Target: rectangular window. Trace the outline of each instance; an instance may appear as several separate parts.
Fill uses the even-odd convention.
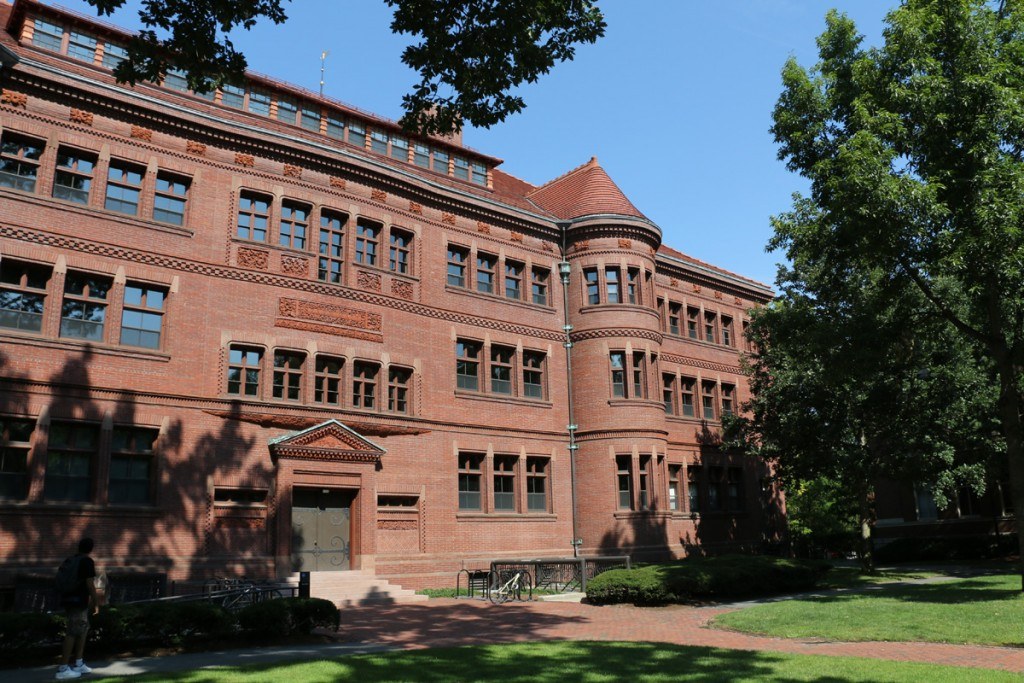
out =
[[[430,165],[431,150],[428,146],[416,143],[414,146],[414,164],[422,168],[429,169]]]
[[[271,99],[271,92],[254,87],[249,89],[249,95],[248,110],[252,113],[264,116],[269,116],[270,112]]]
[[[344,228],[348,219],[346,215],[326,210],[322,210],[321,215],[319,239],[318,279],[325,282],[342,284],[343,262]]]
[[[725,488],[724,471],[722,467],[711,467],[709,471],[708,496],[708,510],[714,512],[721,512],[725,503]]]
[[[667,373],[662,374],[663,397],[663,401],[665,408],[666,415],[675,415],[677,402],[676,397],[676,378],[673,374]]]
[[[288,124],[295,125],[297,121],[298,105],[297,101],[291,98],[279,95],[277,98],[277,104],[276,117],[278,120]]]
[[[104,327],[108,293],[113,282],[108,278],[73,272],[68,272],[65,277],[64,296],[60,329],[60,336],[102,342],[104,337]]]
[[[67,54],[72,57],[90,63],[94,63],[97,43],[97,39],[90,35],[72,30],[70,33]]]
[[[699,309],[691,307],[687,307],[687,336],[692,339],[699,339],[699,331],[698,327],[699,323]]]
[[[700,482],[702,471],[701,466],[691,465],[687,469],[688,512],[697,513],[701,510],[700,498]]]
[[[704,381],[701,383],[702,403],[702,415],[704,420],[715,420],[717,417],[716,413],[715,398],[715,394],[716,386],[714,382]]]
[[[742,512],[745,508],[745,501],[743,481],[743,470],[739,467],[729,467],[727,471],[727,510],[734,512]]]
[[[695,406],[695,380],[683,377],[680,382],[681,414],[684,417],[696,417]]]
[[[377,386],[380,369],[379,364],[370,362],[356,361],[353,365],[353,408],[373,409],[377,408]]]
[[[726,346],[733,346],[732,335],[732,318],[725,316],[721,316],[721,343]]]
[[[99,444],[99,425],[77,423],[55,422],[50,425],[49,433],[44,491],[44,497],[48,500],[87,502],[93,499],[92,477]]]
[[[258,397],[259,393],[262,351],[257,348],[238,346],[231,346],[229,352],[227,382],[227,393],[231,395]]]
[[[476,262],[477,266],[476,275],[477,291],[482,293],[493,294],[495,291],[495,272],[497,257],[489,254],[482,253],[478,253]]]
[[[638,484],[639,510],[648,510],[651,506],[651,501],[649,489],[649,483],[652,478],[651,473],[651,455],[640,456],[638,475]]]
[[[731,415],[734,413],[735,399],[735,386],[730,384],[721,384],[721,411],[722,415]]]
[[[371,130],[370,138],[371,142],[371,150],[380,154],[387,154],[389,137],[386,132],[377,130]]]
[[[704,317],[704,340],[708,342],[715,343],[716,339],[716,315],[711,312],[705,312]]]
[[[466,288],[466,266],[468,259],[468,249],[451,245],[449,245],[447,251],[447,285],[453,287]]]
[[[626,362],[626,355],[622,352],[612,352],[610,355],[612,396],[618,398],[626,398],[625,384]]]
[[[627,269],[626,297],[626,301],[630,304],[640,304],[641,302],[640,270],[633,268]]]
[[[0,186],[27,192],[35,192],[40,159],[45,147],[45,142],[10,133],[4,132],[0,138]]]
[[[166,71],[163,82],[163,87],[182,92],[188,92],[189,89],[187,79],[187,74],[183,71],[171,68]]]
[[[274,365],[272,386],[272,395],[275,399],[291,401],[301,401],[305,358],[305,354],[285,351],[275,351],[273,358]]]
[[[377,500],[377,504],[378,508],[415,508],[418,504],[418,496],[412,495],[378,495]]]
[[[341,117],[332,113],[327,114],[326,134],[330,137],[340,140],[345,140],[345,120]]]
[[[498,394],[511,395],[513,391],[512,381],[513,369],[513,359],[515,355],[515,348],[492,345],[490,357],[490,391]]]
[[[494,470],[493,474],[494,488],[494,510],[499,511],[516,511],[515,475],[516,461],[516,456],[505,456],[495,455],[494,460]]]
[[[366,134],[365,129],[361,124],[354,122],[349,123],[348,138],[348,142],[360,148],[365,148],[366,142]]]
[[[540,399],[544,399],[544,381],[543,376],[545,357],[545,353],[534,351],[523,351],[523,393],[526,398]]]
[[[531,291],[533,304],[548,305],[548,288],[549,270],[535,267],[531,269]]]
[[[282,201],[280,218],[279,241],[280,246],[300,250],[306,250],[310,211],[310,206],[286,199]]]
[[[32,42],[35,46],[57,52],[62,51],[62,46],[64,31],[63,27],[37,17],[33,21],[34,26]]]
[[[398,367],[389,367],[388,376],[388,411],[399,413],[409,413],[408,399],[412,375],[412,370]]]
[[[121,161],[111,160],[109,164],[107,182],[105,204],[105,209],[129,215],[138,215],[140,198],[143,179],[146,171],[144,167]]]
[[[449,175],[449,157],[448,153],[436,149],[433,153],[433,160],[432,171],[445,175]]]
[[[459,453],[458,460],[458,482],[459,510],[481,510],[481,487],[483,454],[471,453]]]
[[[97,157],[93,154],[81,152],[62,147],[58,150],[57,165],[54,182],[53,197],[85,205],[88,201]]]
[[[480,354],[481,346],[478,342],[456,340],[456,369],[457,389],[471,391],[480,391],[479,376]]]
[[[596,268],[584,268],[583,272],[586,285],[586,301],[588,305],[596,305],[600,303],[600,291],[599,276]]]
[[[147,505],[153,502],[154,449],[159,432],[155,429],[120,427],[115,426],[112,433],[111,452],[108,492],[108,499],[111,504],[124,504]]]
[[[621,290],[621,270],[617,267],[605,267],[605,274],[606,303],[611,304],[622,303]]]
[[[120,344],[153,349],[159,349],[161,345],[162,322],[167,289],[129,282],[125,285]]]
[[[681,508],[681,491],[680,487],[681,469],[681,465],[668,465],[668,497],[669,509],[672,511],[679,511]]]
[[[14,261],[4,257],[0,262],[0,327],[36,333],[41,332],[46,294],[52,270],[49,266],[45,266]]]
[[[413,238],[411,233],[392,228],[390,235],[390,243],[389,266],[391,271],[402,274],[410,274],[410,252]]]
[[[0,417],[0,500],[24,500],[28,498],[29,482],[27,462],[31,437],[35,424],[33,420],[8,417]]]
[[[523,264],[512,261],[506,260],[505,265],[504,281],[505,297],[512,300],[520,300],[522,293],[522,284]]]
[[[681,305],[677,303],[670,302],[668,306],[668,330],[670,334],[679,335],[680,331]]]
[[[487,183],[487,169],[485,165],[474,161],[471,165],[471,182],[485,187]]]
[[[315,370],[314,402],[329,405],[340,405],[342,392],[342,380],[344,365],[344,359],[326,356],[317,356]]]
[[[238,109],[243,109],[245,91],[243,87],[225,84],[221,86],[221,103],[226,106]]]
[[[214,490],[214,502],[216,506],[265,507],[268,495],[268,489],[235,488],[217,487]]]
[[[304,104],[301,108],[301,114],[300,123],[301,127],[312,132],[319,133],[321,124],[321,113],[320,108],[314,105]]]
[[[127,58],[127,49],[123,46],[111,43],[104,44],[104,53],[102,59],[103,66],[112,70],[116,68],[121,62]]]
[[[391,139],[390,156],[395,159],[405,162],[408,162],[409,146],[409,141],[405,138],[397,136],[392,136]]]
[[[454,177],[464,180],[469,180],[469,163],[467,159],[455,155],[454,160]]]
[[[377,262],[378,245],[381,226],[373,224],[361,218],[357,220],[356,239],[356,252],[355,254],[356,262],[371,266],[375,266]]]
[[[160,170],[157,174],[153,213],[154,220],[183,226],[187,199],[187,195],[190,185],[190,179]]]
[[[632,398],[647,398],[646,383],[646,353],[642,352],[634,352],[632,358]]]
[[[631,456],[627,455],[616,455],[617,477],[618,505],[619,509],[629,510],[633,509],[633,485],[631,463]]]
[[[549,488],[547,484],[549,463],[549,459],[541,457],[527,457],[526,483],[527,489],[527,511],[544,513],[549,511],[548,497],[547,492]]]
[[[270,215],[271,197],[245,191],[241,191],[239,198],[238,218],[236,236],[241,239],[262,242],[266,242]]]

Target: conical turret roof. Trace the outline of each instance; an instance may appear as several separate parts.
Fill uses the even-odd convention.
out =
[[[527,197],[542,208],[561,219],[574,219],[590,215],[615,214],[648,220],[629,200],[599,164],[596,157],[592,157],[589,162],[551,181],[529,193]]]

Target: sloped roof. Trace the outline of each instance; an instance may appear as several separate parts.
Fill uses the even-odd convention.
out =
[[[596,157],[592,157],[589,162],[551,181],[530,193],[526,196],[541,207],[561,219],[572,219],[590,215],[617,214],[648,220],[627,198],[599,164]]]

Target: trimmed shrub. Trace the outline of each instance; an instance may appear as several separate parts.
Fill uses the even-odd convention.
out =
[[[284,599],[274,599],[247,606],[237,613],[238,623],[245,632],[255,638],[265,640],[285,637],[291,634],[294,629],[292,614],[288,604],[292,600]]]
[[[309,634],[316,628],[325,628],[337,630],[340,622],[340,610],[329,600],[318,598],[294,598],[281,600],[288,605],[291,615],[294,632],[300,634]]]
[[[12,663],[27,652],[49,647],[63,638],[66,624],[62,616],[52,614],[34,613],[21,613],[1,612],[0,617],[0,661]]]
[[[638,605],[654,605],[740,598],[794,592],[812,589],[820,578],[832,566],[825,562],[797,560],[758,556],[722,556],[709,558],[693,558],[667,564],[650,565],[630,570],[619,569],[604,572],[587,582],[587,600],[594,604],[632,603]]]

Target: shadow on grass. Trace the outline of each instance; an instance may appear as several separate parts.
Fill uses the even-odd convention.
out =
[[[1021,591],[1013,588],[1003,588],[998,578],[976,578],[952,582],[911,585],[890,585],[882,584],[860,588],[856,592],[814,597],[813,601],[823,603],[848,601],[868,595],[914,603],[923,603],[961,605],[967,603],[1003,601],[1018,598],[1022,595]],[[1015,582],[1017,577],[1010,577]]]

